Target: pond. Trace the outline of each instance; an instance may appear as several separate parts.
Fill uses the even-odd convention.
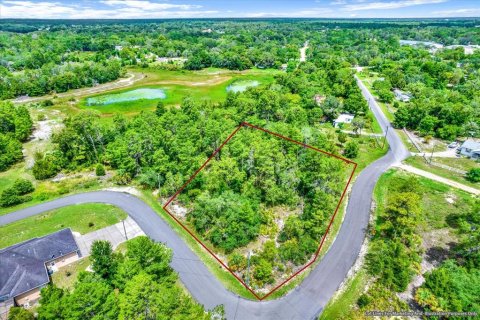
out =
[[[107,105],[115,103],[122,102],[134,101],[144,99],[148,100],[159,99],[165,99],[166,97],[165,91],[163,89],[147,88],[141,88],[143,89],[138,89],[127,91],[120,93],[116,93],[87,98],[86,102],[88,106],[99,105]]]
[[[260,84],[259,81],[253,80],[238,80],[240,81],[236,81],[231,84],[226,88],[227,92],[231,92],[230,91],[235,93],[240,92],[242,92],[246,90],[250,87],[255,87],[259,85]]]

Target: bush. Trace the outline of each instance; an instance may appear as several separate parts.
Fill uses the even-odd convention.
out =
[[[41,106],[44,107],[53,106],[54,104],[52,100],[48,99],[43,101],[42,100]]]
[[[103,165],[101,164],[97,164],[96,169],[96,176],[105,176],[106,173]]]
[[[357,142],[355,141],[349,141],[346,145],[344,152],[344,155],[348,158],[352,159],[357,157],[358,155],[359,150],[359,146]]]
[[[8,320],[33,320],[35,319],[34,314],[29,311],[25,309],[22,307],[12,307],[9,311],[8,316]]]
[[[357,303],[357,304],[359,308],[363,308],[367,306],[370,302],[370,298],[365,294],[363,294],[358,298]]]
[[[19,195],[25,195],[25,194],[33,192],[35,189],[31,181],[30,181],[26,179],[17,179],[14,183],[12,187],[18,196]]]
[[[338,135],[338,141],[342,144],[346,142],[347,140],[347,134],[343,132],[340,132]]]
[[[254,277],[261,286],[266,283],[271,283],[275,280],[273,280],[272,271],[272,265],[267,261],[263,259],[260,259],[258,263],[255,267],[253,274]]]
[[[22,203],[22,197],[16,194],[15,190],[12,188],[8,188],[3,191],[0,197],[0,205],[3,207],[7,207],[16,205]]]
[[[36,160],[32,170],[34,177],[38,180],[42,180],[50,178],[56,175],[59,171],[58,167],[56,163],[56,159],[54,159],[54,156],[48,155],[44,157],[42,156],[36,155]]]
[[[466,173],[466,179],[469,181],[476,183],[476,182],[480,182],[480,168],[474,168],[470,170]]]
[[[232,253],[228,258],[228,264],[229,268],[233,271],[240,271],[244,270],[247,266],[247,259],[242,255],[238,253]]]
[[[29,180],[23,179],[19,179],[14,182],[12,187],[5,189],[2,193],[0,197],[0,206],[5,207],[13,206],[21,203],[31,201],[33,197],[29,196],[23,196],[26,194],[34,191],[33,184]]]

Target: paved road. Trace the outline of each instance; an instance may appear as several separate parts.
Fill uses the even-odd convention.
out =
[[[223,287],[223,286],[174,231],[143,201],[129,194],[110,191],[91,192],[69,196],[18,211],[0,217],[0,226],[8,223],[57,208],[73,204],[96,202],[113,204],[124,210],[138,223],[145,233],[155,240],[165,242],[174,252],[172,267],[179,273],[181,280],[194,297],[208,309],[220,304],[224,304],[228,319],[252,320],[257,319],[316,319],[345,278],[358,256],[362,244],[369,219],[372,192],[378,178],[387,168],[408,156],[408,152],[394,130],[389,130],[387,137],[391,148],[387,155],[370,165],[359,174],[352,188],[344,221],[335,241],[324,257],[303,282],[287,295],[277,300],[263,302],[246,300],[235,295]],[[366,88],[358,83],[383,129],[387,128],[388,122]]]

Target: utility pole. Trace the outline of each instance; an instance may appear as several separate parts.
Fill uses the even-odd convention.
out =
[[[385,145],[387,137],[388,132],[389,130],[389,126],[387,125],[386,133],[385,134],[383,143],[382,148],[383,149]]]
[[[249,275],[250,261],[250,259],[251,251],[248,252],[247,265],[247,274],[246,283],[248,287],[249,285],[249,277],[250,279]]]
[[[430,159],[430,165],[432,163],[434,150],[435,150],[435,144],[434,142],[433,146]]]
[[[124,230],[125,239],[128,240],[127,233],[126,234],[125,220],[122,220],[122,222]]]

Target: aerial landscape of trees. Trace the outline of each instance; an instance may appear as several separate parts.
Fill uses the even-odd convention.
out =
[[[371,90],[392,114],[393,126],[448,141],[480,136],[480,49],[468,55],[462,47],[431,50],[424,46],[400,45],[400,39],[437,42],[446,45],[480,44],[480,35],[471,20],[432,21],[263,19],[219,20],[124,21],[64,21],[0,22],[0,171],[9,172],[28,156],[28,180],[18,174],[0,193],[0,207],[13,207],[29,201],[41,201],[78,190],[76,186],[52,192],[57,182],[72,176],[91,176],[114,185],[138,187],[162,203],[172,196],[243,121],[252,124],[341,157],[364,161],[364,166],[384,154],[381,141],[372,135],[382,133],[355,80],[356,67],[364,67],[362,74],[371,79]],[[265,293],[310,260],[317,249],[352,169],[348,163],[250,128],[243,127],[179,195],[174,204],[186,210],[177,216],[218,254],[227,266],[258,292]],[[169,266],[171,252],[164,246],[141,237],[128,243],[127,253],[114,252],[108,243],[97,243],[92,250],[92,273],[81,273],[72,291],[49,286],[43,290],[38,319],[100,319],[167,318],[206,319],[211,316],[177,285],[178,277]],[[374,307],[376,301],[390,300],[392,309],[407,307],[397,296],[406,291],[422,265],[421,228],[427,214],[422,204],[424,191],[415,179],[403,179],[393,182],[370,231],[370,242],[364,269],[372,281],[354,305],[362,310]],[[479,311],[479,202],[468,211],[449,217],[457,238],[448,257],[425,274],[425,280],[413,298],[420,309],[436,311]],[[110,82],[131,74],[145,77],[135,88],[168,83],[170,74],[187,78],[206,96],[210,96],[208,81],[196,82],[196,76],[208,74],[215,81],[227,69],[226,83],[252,69],[269,73],[269,80],[240,92],[229,92],[216,101],[192,98],[187,89],[179,103],[158,102],[157,107],[102,113],[84,103],[89,94],[70,96],[57,94]],[[26,147],[35,125],[45,113],[59,123],[45,147]],[[2,101],[49,94],[48,98],[26,103]],[[342,113],[355,116],[351,124],[331,125]],[[479,169],[474,167],[464,175],[472,184],[480,181]],[[308,40],[307,61],[299,62],[299,49]],[[394,89],[409,94],[409,101],[398,101]],[[18,318],[31,316],[15,310]],[[146,100],[134,103],[140,107]]]

